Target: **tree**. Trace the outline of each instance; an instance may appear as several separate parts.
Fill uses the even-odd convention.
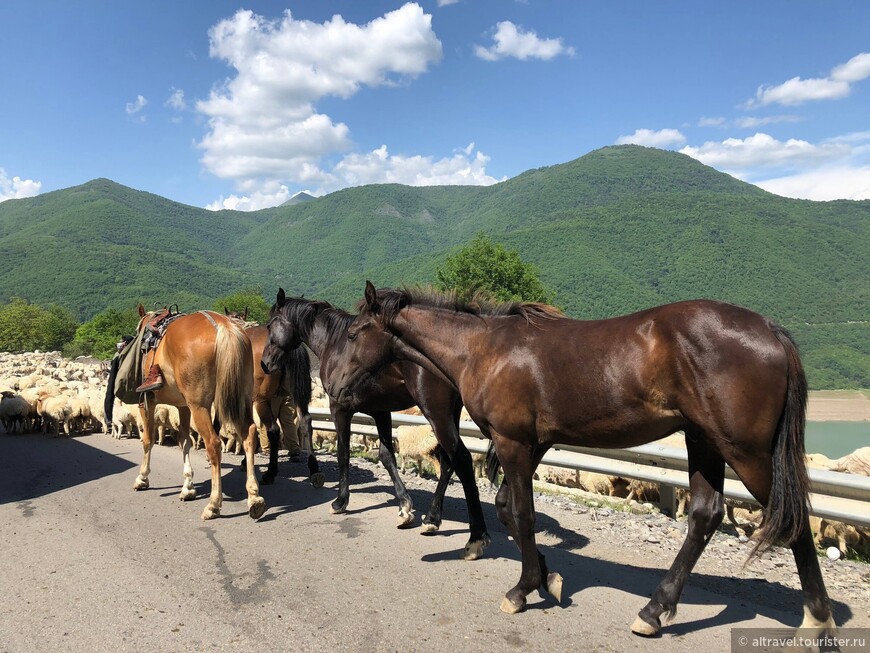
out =
[[[74,336],[77,324],[71,313],[65,309],[52,304],[46,309],[33,304],[22,298],[12,298],[9,303],[0,308],[0,351],[58,350]]]
[[[250,288],[241,290],[226,296],[217,299],[214,304],[212,310],[222,313],[226,311],[238,313],[242,316],[247,310],[247,320],[265,324],[268,320],[270,306],[263,297],[261,289],[257,288]]]
[[[64,349],[64,354],[71,358],[82,355],[87,355],[103,359],[111,358],[115,352],[115,344],[125,335],[135,335],[139,317],[137,311],[133,309],[122,311],[114,309],[109,309],[95,316],[89,321],[79,326],[72,341]]]
[[[478,234],[469,245],[446,258],[445,263],[436,270],[437,286],[442,290],[454,290],[463,295],[468,295],[478,291],[482,291],[501,301],[528,301],[552,303],[552,295],[541,283],[537,269],[533,265],[523,262],[516,250],[508,250],[500,244],[493,244],[484,234]]]

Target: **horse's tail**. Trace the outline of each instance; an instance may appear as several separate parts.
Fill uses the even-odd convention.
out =
[[[287,360],[284,372],[287,376],[286,381],[291,391],[295,406],[307,408],[311,402],[312,394],[311,361],[306,347],[302,345],[287,353]]]
[[[492,485],[497,486],[498,484],[498,475],[502,466],[495,451],[494,443],[490,440],[487,450],[485,460],[485,472],[488,479]]]
[[[750,555],[759,555],[778,541],[791,546],[809,524],[809,493],[810,483],[806,465],[804,437],[808,389],[805,373],[795,344],[790,334],[782,327],[771,323],[771,331],[786,351],[788,366],[786,402],[778,423],[773,446],[772,469],[772,482],[760,539]]]
[[[221,423],[236,430],[238,435],[243,438],[247,436],[246,429],[252,420],[253,372],[253,361],[250,341],[241,326],[229,320],[220,320],[217,325],[215,366],[216,366],[215,406],[217,416]]]

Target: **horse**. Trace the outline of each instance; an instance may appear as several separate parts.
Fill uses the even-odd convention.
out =
[[[390,475],[400,507],[396,525],[403,527],[413,522],[413,506],[397,468],[394,455],[390,412],[418,405],[432,427],[440,446],[441,475],[428,512],[423,521],[423,533],[433,533],[440,527],[444,495],[454,468],[462,484],[468,505],[470,538],[463,550],[463,557],[468,560],[478,559],[490,541],[483,515],[471,457],[458,432],[459,417],[462,406],[457,391],[416,364],[401,362],[382,368],[364,389],[350,401],[330,400],[338,437],[339,494],[330,507],[333,514],[345,512],[349,501],[349,484],[348,479],[351,417],[358,411],[369,415],[374,419],[379,435],[379,458]],[[356,316],[336,308],[327,302],[287,297],[283,289],[279,289],[275,304],[271,307],[268,325],[269,339],[262,356],[262,365],[269,371],[274,370],[281,356],[304,343],[320,358],[320,374],[325,386],[331,383],[333,373],[344,354],[347,329]]]
[[[542,586],[561,602],[562,577],[549,571],[535,543],[532,474],[546,451],[555,444],[618,448],[646,444],[682,429],[686,435],[691,495],[687,538],[668,572],[630,628],[637,634],[651,637],[661,630],[661,614],[672,617],[689,573],[722,520],[725,464],[729,464],[767,513],[760,540],[749,556],[758,555],[780,540],[792,548],[803,592],[804,612],[802,628],[832,632],[836,629],[810,531],[808,499],[809,481],[803,452],[807,383],[797,349],[786,329],[748,309],[710,300],[683,301],[604,320],[582,321],[564,317],[557,309],[539,304],[514,304],[504,315],[487,316],[477,303],[423,289],[377,290],[368,281],[358,317],[347,331],[345,350],[325,390],[339,402],[351,402],[383,367],[400,358],[418,363],[457,388],[469,413],[484,435],[491,438],[505,475],[495,499],[497,515],[521,550],[522,570],[519,582],[506,593],[500,608],[510,614],[525,609],[527,594]]]
[[[297,416],[297,426],[302,434],[302,440],[307,450],[307,464],[312,485],[319,488],[325,483],[313,453],[312,436],[312,419],[308,409],[311,399],[311,366],[307,351],[301,347],[282,352],[281,356],[275,359],[274,371],[270,374],[259,364],[269,338],[269,332],[266,326],[254,325],[244,329],[251,342],[254,363],[253,376],[253,405],[266,430],[270,445],[269,464],[260,481],[267,485],[273,483],[277,475],[278,450],[280,446],[280,432],[276,416],[272,408],[272,399],[281,396],[292,396]]]
[[[162,387],[144,392],[140,410],[144,426],[141,434],[144,456],[134,487],[137,491],[149,488],[150,460],[154,439],[154,409],[158,402],[178,407],[180,420],[179,441],[183,456],[183,484],[179,497],[182,501],[193,500],[196,495],[190,458],[191,440],[189,436],[191,419],[204,439],[211,470],[211,497],[201,516],[205,520],[219,517],[222,505],[221,468],[221,441],[212,423],[211,406],[215,406],[218,419],[244,438],[247,477],[246,482],[248,513],[251,518],[259,519],[265,511],[265,501],[258,493],[258,485],[254,470],[256,428],[253,422],[252,405],[253,360],[249,338],[237,323],[218,313],[207,311],[200,311],[172,319],[156,347],[147,351],[142,360],[142,372],[145,377],[153,365],[158,365],[163,377]],[[147,313],[140,303],[138,310],[140,318],[136,333],[141,333],[155,313]]]

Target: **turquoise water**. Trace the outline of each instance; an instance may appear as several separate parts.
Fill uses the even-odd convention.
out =
[[[821,453],[831,458],[839,458],[851,452],[860,447],[870,446],[870,421],[850,422],[807,422],[805,440],[807,453]]]

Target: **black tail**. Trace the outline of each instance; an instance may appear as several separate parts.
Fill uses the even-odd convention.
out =
[[[788,375],[786,403],[778,424],[773,449],[772,483],[760,540],[750,555],[760,555],[777,541],[789,545],[795,542],[809,523],[809,493],[810,483],[806,465],[804,438],[808,389],[804,370],[795,344],[790,334],[782,327],[772,324],[770,328],[785,350],[788,360]]]
[[[493,442],[490,440],[486,455],[486,475],[492,485],[498,485],[498,475],[501,468],[500,462],[495,451]]]

